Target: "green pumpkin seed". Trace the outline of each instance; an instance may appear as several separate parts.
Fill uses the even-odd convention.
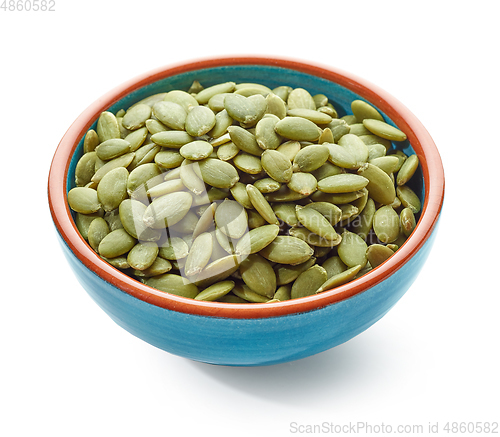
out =
[[[231,188],[240,179],[236,169],[230,163],[216,159],[208,158],[204,160],[198,161],[201,174],[204,182],[216,188]]]
[[[68,201],[70,208],[76,212],[84,214],[91,214],[96,212],[101,209],[101,204],[98,198],[97,190],[91,188],[83,187],[75,187],[70,190],[67,195]]]
[[[371,164],[375,165],[380,168],[385,172],[390,175],[396,171],[399,164],[399,160],[397,157],[388,155],[390,156],[384,156],[372,159],[370,162]]]
[[[95,166],[97,155],[95,151],[91,151],[84,154],[78,161],[75,170],[75,182],[76,186],[82,187],[91,182],[92,177],[95,172]]]
[[[189,247],[185,241],[178,237],[171,237],[161,244],[159,248],[159,256],[167,260],[179,260],[183,259],[187,257],[189,252]]]
[[[101,143],[96,147],[95,151],[98,157],[103,160],[109,160],[115,158],[124,154],[130,152],[130,143],[122,139],[110,139]]]
[[[281,302],[282,301],[290,300],[291,298],[291,285],[287,284],[288,285],[283,285],[279,287],[276,291],[274,295],[274,299]]]
[[[121,135],[120,129],[115,115],[108,111],[103,111],[98,120],[96,130],[100,143],[110,139],[120,139]]]
[[[315,109],[296,108],[294,109],[289,109],[286,115],[293,117],[301,117],[309,120],[316,124],[325,125],[332,121],[332,117],[324,113],[320,112]]]
[[[311,145],[300,150],[295,157],[293,163],[294,167],[296,167],[302,172],[311,172],[318,169],[329,159],[330,153],[328,147],[324,145]]]
[[[346,231],[342,234],[342,240],[337,249],[338,255],[344,264],[349,267],[361,266],[360,268],[364,267],[367,262],[366,252],[368,245],[358,234]]]
[[[373,218],[376,210],[375,203],[372,198],[368,198],[366,204],[361,213],[352,224],[352,230],[357,234],[363,239],[366,239],[369,233],[372,228],[373,222]]]
[[[235,82],[224,82],[226,83],[217,84],[206,88],[200,91],[195,97],[199,104],[206,104],[214,95],[224,93],[230,93],[234,91],[235,87]]]
[[[94,151],[100,141],[98,136],[94,129],[90,129],[86,134],[84,139],[83,150],[84,154]]]
[[[191,276],[199,274],[209,262],[212,253],[213,245],[213,236],[209,233],[205,232],[196,237],[194,240],[187,257],[184,271],[187,276]]]
[[[250,289],[247,285],[243,284],[236,284],[232,291],[235,295],[247,302],[256,303],[264,303],[270,300],[266,297],[257,293]]]
[[[239,269],[241,277],[247,286],[253,291],[268,298],[272,298],[276,289],[276,276],[269,262],[265,258],[255,253],[254,254],[248,255],[242,262]]]
[[[291,297],[292,299],[304,297],[314,295],[316,292],[327,279],[327,273],[325,269],[319,265],[315,265],[300,274],[293,284],[291,290]]]
[[[170,169],[175,168],[180,166],[184,160],[184,157],[178,152],[174,150],[162,150],[157,153],[154,158],[154,162],[160,167],[164,169]]]
[[[360,100],[354,100],[351,104],[351,109],[358,123],[362,123],[364,119],[373,119],[381,121],[385,121],[382,116],[377,109],[368,103],[364,101]]]
[[[265,194],[274,192],[280,189],[281,185],[280,183],[275,180],[271,178],[264,178],[257,180],[254,184],[254,185],[261,193]]]
[[[230,255],[216,260],[207,265],[203,271],[195,278],[196,282],[195,283],[202,288],[207,287],[219,281],[225,280],[237,270],[238,270],[241,260],[238,256]]]
[[[283,143],[282,143],[276,150],[281,153],[292,162],[297,154],[301,149],[301,145],[299,141],[287,141]]]
[[[381,242],[385,243],[389,243],[394,242],[397,238],[399,234],[400,230],[399,225],[399,217],[398,215],[391,206],[383,206],[376,210],[373,219],[373,229],[377,237]]]
[[[243,235],[243,236],[237,243],[235,249],[235,253],[239,255],[245,255],[257,253],[272,242],[277,236],[279,232],[279,225],[265,225],[251,230]]]
[[[108,258],[104,257],[100,257],[114,267],[122,270],[129,269],[130,267],[127,261],[127,257],[125,256],[120,256],[113,258]]]
[[[155,229],[159,229],[173,225],[183,219],[191,207],[192,201],[192,197],[190,193],[184,192],[175,192],[156,198],[146,209],[143,219],[144,224],[148,227]]]
[[[367,249],[366,253],[368,261],[373,269],[378,266],[384,262],[391,257],[395,253],[391,249],[386,246],[379,244],[371,244]]]
[[[226,129],[229,133],[231,140],[239,149],[247,153],[257,156],[261,156],[264,150],[260,148],[254,135],[250,132],[243,128],[239,126],[231,126]]]
[[[308,196],[313,193],[317,190],[318,183],[315,177],[310,173],[305,173],[300,172],[296,173],[293,173],[290,181],[287,185],[290,189],[298,193],[303,195]]]
[[[400,218],[401,228],[405,236],[407,236],[407,237],[412,233],[416,226],[416,221],[415,216],[413,212],[410,207],[409,209],[408,207],[402,210],[400,214]]]
[[[181,147],[179,153],[185,158],[194,161],[196,161],[208,158],[213,152],[213,148],[211,144],[206,141],[198,140],[186,144]],[[203,108],[202,106],[198,108]]]
[[[286,109],[286,105],[283,99],[274,93],[271,93],[266,96],[267,109],[266,107],[266,113],[276,115],[279,119],[283,119],[286,115],[287,110]]]
[[[124,229],[132,236],[140,241],[155,241],[159,240],[162,234],[161,230],[157,229],[153,229],[146,227],[143,220],[144,214],[147,208],[142,202],[132,199],[126,199],[119,205],[119,215],[120,221]]]
[[[247,209],[251,209],[254,207],[253,206],[248,196],[248,194],[246,190],[246,185],[240,182],[237,182],[234,186],[230,188],[231,193],[233,196],[233,198],[245,208]]]
[[[295,208],[296,205],[292,203],[277,203],[272,205],[272,208],[278,218],[290,226],[294,227],[300,224],[296,215]]]
[[[103,218],[97,217],[91,222],[88,228],[88,241],[91,247],[97,252],[99,245],[102,240],[110,231],[108,224]]]
[[[324,146],[327,147],[329,153],[328,160],[335,165],[341,168],[350,169],[354,169],[358,168],[358,162],[356,158],[350,151],[343,147],[337,144],[333,144],[325,143]]]
[[[198,137],[203,135],[209,132],[215,125],[216,120],[214,112],[210,108],[203,106],[196,106],[188,113],[185,122],[185,129],[187,133],[194,137]]]
[[[287,102],[289,109],[303,108],[312,110],[316,110],[316,104],[313,98],[310,93],[306,90],[302,88],[294,88],[288,95]]]
[[[318,189],[323,192],[332,193],[348,193],[360,190],[367,186],[369,182],[369,180],[362,176],[356,174],[346,173],[327,177],[318,182]]]
[[[190,110],[199,105],[198,101],[189,93],[181,90],[172,90],[167,93],[162,100],[175,103],[180,105],[188,114]]]
[[[399,170],[397,177],[397,186],[401,186],[407,183],[415,173],[417,169],[419,164],[419,160],[417,155],[410,155],[402,164]]]
[[[353,156],[356,161],[356,168],[360,167],[367,162],[369,154],[368,148],[362,140],[357,136],[351,133],[349,133],[341,137],[338,142],[339,145],[349,152],[349,154]]]
[[[334,204],[329,202],[323,202],[319,201],[317,202],[313,202],[306,205],[303,209],[312,209],[318,212],[333,226],[337,224],[341,220],[342,216],[342,212],[340,208]]]
[[[250,201],[259,214],[270,224],[279,224],[279,223],[273,210],[269,203],[264,197],[262,193],[256,188],[253,185],[247,184],[246,188]]]
[[[301,117],[291,117],[287,116],[276,123],[275,128],[278,135],[291,140],[306,141],[311,141],[313,142],[318,140],[321,134],[321,129],[316,124],[311,121]]]
[[[334,194],[330,193],[326,193],[319,191],[317,191],[310,196],[311,200],[315,202],[329,202],[338,205],[346,204],[352,202],[361,197],[362,197],[364,192],[361,190],[348,193],[340,193]]]
[[[381,169],[373,164],[367,163],[358,170],[358,174],[369,180],[367,187],[370,196],[373,200],[384,205],[389,205],[394,201],[396,194],[394,184],[390,177]]]
[[[335,230],[328,220],[319,212],[312,208],[305,208],[298,205],[296,207],[296,214],[298,219],[302,225],[310,231],[326,239],[331,241],[336,240],[338,236]]]
[[[350,133],[350,127],[348,123],[344,120],[342,119],[333,119],[327,126],[331,131],[335,142],[338,142],[341,137],[345,135]]]
[[[145,279],[145,284],[151,287],[167,293],[173,294],[175,295],[194,299],[199,293],[198,287],[181,276],[169,273],[164,274]]]
[[[146,163],[139,166],[130,172],[127,182],[127,192],[132,197],[140,197],[141,191],[145,194],[148,189],[161,182],[161,172],[155,163]]]
[[[212,285],[208,287],[199,293],[194,299],[196,300],[209,301],[213,301],[218,300],[229,293],[233,289],[235,285],[235,281],[223,281]]]
[[[296,280],[299,275],[314,265],[316,261],[316,258],[312,257],[302,263],[294,265],[282,264],[277,264],[274,268],[277,280],[277,286],[281,286],[289,284]]]
[[[161,196],[173,192],[180,191],[185,188],[184,184],[182,183],[181,179],[173,179],[159,184],[147,189],[146,193],[149,197],[153,198]]]
[[[151,137],[151,141],[160,146],[171,148],[178,149],[182,146],[194,140],[194,138],[185,131],[178,131],[172,130],[170,131],[164,131],[155,133]]]
[[[259,157],[242,152],[233,158],[233,162],[236,167],[240,170],[246,173],[256,175],[261,173],[263,169],[261,161]]]
[[[127,256],[127,261],[131,268],[142,271],[148,268],[152,265],[156,258],[159,250],[157,244],[153,242],[145,242],[136,244],[129,252]]]
[[[321,286],[317,291],[317,293],[323,292],[330,289],[337,287],[346,283],[352,280],[358,274],[362,267],[361,265],[356,265],[346,270],[331,277],[323,284]]]
[[[324,128],[318,140],[318,144],[329,143],[334,143],[335,140],[332,132],[330,128]]]
[[[131,152],[113,159],[107,162],[95,172],[95,173],[92,177],[92,182],[99,183],[105,174],[114,169],[118,167],[128,167],[135,157],[135,153]]]
[[[306,198],[307,195],[299,193],[290,189],[287,185],[282,185],[280,189],[274,192],[265,195],[265,199],[269,202],[291,202]]]
[[[319,181],[327,177],[343,173],[344,171],[343,169],[327,161],[320,167],[312,172],[315,178]]]
[[[358,123],[356,116],[352,115],[346,115],[342,117],[341,116],[341,120],[345,121],[346,123],[350,125],[353,124]]]
[[[363,123],[366,128],[375,135],[390,141],[403,141],[407,139],[406,135],[402,131],[397,128],[390,125],[382,121],[373,119],[364,119]]]
[[[230,238],[233,239],[240,239],[248,230],[248,219],[247,214],[243,206],[236,201],[227,199],[220,204],[215,212],[215,222],[220,231]]]
[[[272,262],[283,264],[289,264],[294,265],[303,263],[312,257],[314,250],[304,241],[298,238],[291,236],[277,236],[273,242],[260,251],[260,255]]]
[[[282,183],[286,183],[290,182],[293,173],[292,164],[288,158],[278,151],[274,150],[267,150],[262,153],[261,159],[262,166],[265,171],[270,177],[278,182]]]
[[[372,133],[361,123],[350,124],[350,130],[349,134],[353,134],[357,136],[365,135],[369,135]]]
[[[371,145],[380,144],[384,146],[386,150],[387,151],[391,149],[391,141],[388,140],[373,134],[371,135],[362,135],[358,137],[367,145]]]
[[[125,231],[125,229],[118,229],[111,232],[104,237],[101,241],[98,247],[98,251],[101,256],[108,258],[113,258],[124,254],[130,251],[134,247],[136,243],[136,239],[134,238]]]
[[[232,125],[233,119],[229,115],[225,109],[222,110],[215,115],[215,123],[212,129],[208,134],[213,138],[216,139],[227,133],[228,127]],[[211,143],[215,146],[217,144]]]
[[[197,237],[201,234],[205,232],[212,232],[215,228],[215,223],[214,219],[215,215],[215,211],[217,208],[217,203],[214,202],[206,208],[200,217],[193,231],[193,238]]]
[[[369,162],[374,159],[385,156],[386,154],[386,147],[381,144],[374,144],[370,145],[367,145],[367,146],[369,153],[368,158],[368,162]]]
[[[149,143],[140,147],[135,153],[134,158],[128,167],[127,167],[129,171],[132,171],[138,167],[144,164],[152,163],[157,153],[159,153],[161,149],[160,147],[153,143]]]
[[[255,104],[248,98],[244,96],[237,94],[232,93],[225,96],[224,101],[224,107],[231,118],[237,121],[245,124],[249,124],[257,122],[258,116],[258,110]]]
[[[144,126],[146,121],[150,118],[151,114],[151,107],[143,103],[142,104],[138,103],[140,104],[135,105],[128,110],[123,117],[122,123],[125,128],[129,130],[135,130],[140,128]]]
[[[421,203],[419,198],[413,190],[409,187],[405,185],[397,186],[397,195],[400,200],[402,205],[406,208],[410,208],[415,215],[421,210]]]
[[[277,149],[280,144],[282,140],[280,136],[276,133],[275,128],[276,123],[280,120],[280,117],[268,115],[257,122],[255,135],[257,143],[262,149]]]
[[[86,214],[76,213],[75,222],[76,226],[82,237],[86,240],[88,240],[88,230],[91,223],[95,218],[103,216],[103,212],[101,208],[98,212],[90,214]]]
[[[146,127],[141,127],[132,132],[125,137],[124,140],[129,143],[129,145],[130,151],[134,152],[135,151],[141,147],[146,139],[148,134],[148,131]]]
[[[179,130],[184,130],[187,114],[186,110],[180,105],[176,103],[168,101],[161,101],[154,104],[152,110],[153,115],[162,123],[168,127],[172,129]]]
[[[161,275],[168,272],[172,269],[172,264],[167,260],[157,256],[151,266],[143,270],[138,270],[133,273],[136,275],[144,278],[151,277]]]
[[[218,147],[217,152],[217,156],[220,160],[224,161],[228,161],[232,159],[239,153],[240,149],[231,141],[225,143]]]
[[[335,255],[330,257],[323,262],[322,267],[326,270],[327,274],[327,279],[328,279],[347,270],[347,266],[343,263],[339,256]]]
[[[119,167],[112,170],[105,175],[97,186],[97,194],[104,211],[111,211],[119,207],[120,203],[127,197],[127,186],[129,173],[125,167]]]

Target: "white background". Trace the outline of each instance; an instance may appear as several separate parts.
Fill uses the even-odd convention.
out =
[[[246,1],[181,2],[96,0],[80,1],[55,0],[55,12],[11,12],[0,9],[0,145],[3,155],[0,176],[3,197],[1,201],[0,400],[0,436],[187,436],[203,434],[223,436],[285,436],[297,434],[307,425],[365,423],[372,425],[422,425],[426,434],[429,424],[438,422],[442,436],[447,422],[500,422],[500,404],[498,224],[499,86],[499,39],[497,1],[316,1],[300,2]],[[70,271],[58,245],[47,205],[46,189],[49,166],[58,143],[68,127],[85,108],[110,89],[142,73],[175,62],[209,55],[260,54],[290,57],[330,65],[356,74],[378,85],[404,103],[424,124],[437,144],[445,166],[447,192],[436,244],[419,278],[392,311],[369,330],[337,348],[297,362],[261,368],[226,368],[196,363],[159,351],[122,330],[92,302]]]

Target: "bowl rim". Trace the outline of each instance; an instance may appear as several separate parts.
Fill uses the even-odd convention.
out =
[[[444,198],[444,171],[440,155],[432,138],[420,121],[400,102],[390,94],[366,80],[337,68],[317,63],[284,57],[265,57],[257,55],[235,55],[231,56],[203,58],[167,65],[142,74],[116,87],[95,101],[77,117],[62,138],[54,154],[48,177],[48,198],[50,211],[57,231],[70,249],[83,265],[103,279],[122,291],[140,300],[161,308],[194,315],[228,318],[266,318],[303,313],[337,303],[357,295],[380,283],[406,264],[428,240],[438,221]],[[359,95],[379,108],[406,134],[412,147],[419,158],[424,178],[425,199],[420,218],[412,234],[392,257],[365,275],[351,282],[316,295],[270,304],[265,303],[240,304],[199,301],[156,290],[128,276],[101,259],[80,235],[71,216],[66,194],[67,175],[71,158],[81,138],[102,112],[130,93],[149,84],[168,77],[194,70],[237,65],[258,65],[280,67],[316,76],[335,82]]]

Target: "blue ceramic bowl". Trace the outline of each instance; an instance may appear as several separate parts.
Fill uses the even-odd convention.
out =
[[[415,116],[398,101],[377,87],[357,77],[327,66],[308,64],[288,59],[271,59],[256,57],[229,57],[196,61],[167,67],[151,72],[118,87],[104,96],[82,113],[69,129],[61,141],[54,156],[50,171],[48,189],[50,207],[60,244],[71,268],[89,295],[115,322],[134,335],[165,351],[194,360],[215,364],[241,366],[267,365],[300,359],[329,349],[349,340],[365,330],[387,313],[411,286],[427,258],[433,244],[444,195],[444,172],[439,154],[431,137]],[[237,304],[196,301],[155,290],[133,279],[104,262],[88,245],[78,232],[66,199],[67,192],[74,186],[75,165],[82,153],[83,138],[88,128],[95,128],[99,114],[105,110],[115,111],[129,106],[149,95],[174,89],[187,89],[195,78],[206,86],[225,81],[262,83],[272,88],[283,84],[307,89],[312,94],[325,93],[341,116],[350,113],[350,102],[355,99],[363,99],[377,107],[387,121],[404,131],[409,139],[400,146],[405,153],[418,155],[421,165],[412,187],[420,196],[423,207],[416,229],[400,249],[387,261],[355,281],[317,295],[274,304]]]

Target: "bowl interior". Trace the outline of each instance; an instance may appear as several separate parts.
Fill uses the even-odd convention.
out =
[[[414,233],[390,260],[355,281],[319,295],[274,304],[272,309],[264,304],[233,304],[210,302],[200,302],[155,291],[108,265],[104,268],[122,290],[140,296],[148,295],[145,299],[157,305],[168,308],[172,300],[177,310],[210,315],[226,315],[221,310],[231,309],[226,316],[245,317],[258,317],[264,315],[279,315],[302,311],[327,305],[349,297],[381,281],[405,263],[407,259],[415,254],[431,233],[439,215],[444,189],[444,178],[437,149],[423,126],[402,104],[374,85],[345,73],[293,62],[257,59],[253,61],[232,59],[183,65],[181,68],[163,69],[123,85],[112,91],[82,114],[78,126],[72,126],[62,141],[57,153],[63,147],[68,155],[65,172],[64,199],[66,211],[74,217],[67,204],[65,197],[68,191],[75,186],[74,181],[75,167],[83,152],[83,139],[88,128],[96,128],[98,118],[103,109],[116,113],[151,95],[177,89],[187,90],[194,80],[198,80],[204,87],[227,81],[260,83],[272,88],[282,85],[304,88],[313,94],[324,93],[335,107],[340,117],[352,113],[350,107],[352,101],[356,99],[365,100],[377,108],[388,123],[405,131],[409,138],[403,142],[393,143],[393,149],[397,148],[409,155],[417,153],[422,164],[409,185],[419,197],[423,206],[421,215],[425,214],[428,206],[429,182],[432,177],[431,172],[436,172],[437,186],[433,193],[437,200],[428,213],[429,218],[425,224],[419,222]],[[99,274],[103,273],[102,261],[92,250],[81,237],[72,235],[72,239],[79,238],[83,244],[78,243],[80,248],[77,252],[83,263]],[[434,157],[432,167],[428,159],[429,155]],[[63,237],[68,243],[68,235],[63,232]],[[77,232],[74,222],[70,226]],[[51,189],[49,176],[49,198]]]

